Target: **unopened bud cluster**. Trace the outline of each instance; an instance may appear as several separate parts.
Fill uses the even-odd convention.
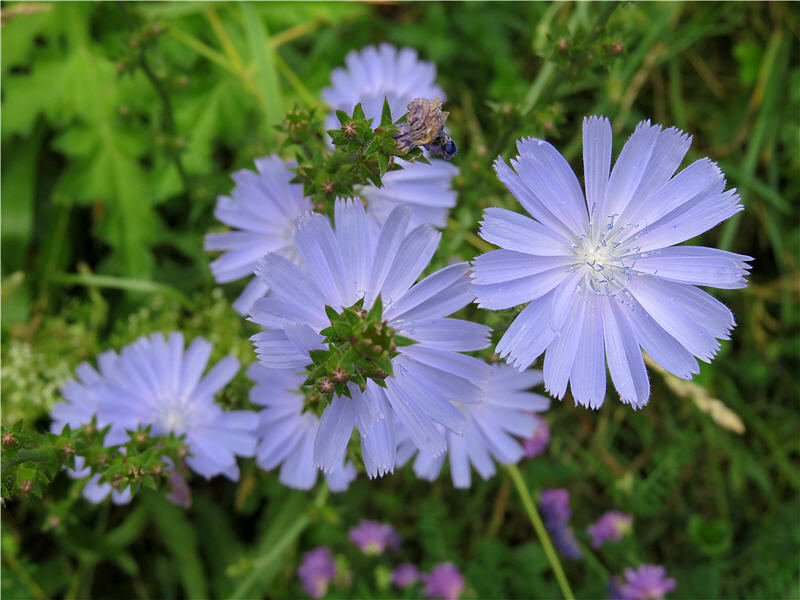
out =
[[[347,384],[355,384],[363,391],[369,379],[380,385],[384,385],[384,380],[393,374],[391,359],[397,354],[397,345],[408,345],[415,342],[400,336],[382,320],[382,304],[380,296],[368,312],[363,307],[363,299],[338,313],[331,307],[326,307],[326,312],[330,320],[330,326],[321,331],[328,349],[311,351],[312,364],[305,384],[308,394],[309,403],[314,407],[323,408],[331,394],[351,396]]]

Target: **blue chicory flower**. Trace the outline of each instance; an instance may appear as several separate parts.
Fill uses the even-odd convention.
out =
[[[619,541],[625,533],[631,530],[633,516],[614,510],[605,513],[594,523],[587,528],[587,531],[592,538],[592,547],[599,548],[608,541]]]
[[[331,86],[323,89],[322,98],[335,110],[342,110],[350,114],[357,103],[361,103],[366,117],[373,120],[373,126],[380,120],[384,99],[388,100],[394,120],[405,114],[409,103],[418,96],[430,99],[438,96],[443,102],[446,97],[442,89],[435,84],[436,68],[434,64],[419,60],[416,51],[410,48],[399,49],[384,42],[378,47],[368,46],[357,52],[353,51],[346,56],[346,68],[336,68],[331,75]],[[403,169],[388,172],[382,179],[382,187],[366,186],[359,190],[359,195],[367,201],[369,214],[383,223],[397,203],[404,203],[413,210],[409,224],[412,228],[422,223],[429,223],[437,227],[444,227],[449,209],[455,205],[457,193],[452,189],[452,179],[459,172],[455,166],[443,160],[431,158],[430,165],[394,158]],[[337,117],[332,113],[326,118],[327,129],[339,128]]]
[[[541,494],[541,507],[544,514],[545,527],[553,538],[553,543],[565,557],[576,560],[582,558],[582,553],[578,547],[573,530],[568,526],[571,515],[571,511],[569,507],[569,492],[565,489],[544,489]]]
[[[279,480],[288,487],[307,490],[316,483],[319,470],[312,460],[315,439],[319,426],[319,417],[309,411],[304,411],[304,397],[298,392],[305,377],[291,370],[270,369],[254,362],[248,367],[247,375],[255,384],[250,391],[251,403],[265,407],[259,414],[259,425],[257,432],[260,441],[256,453],[256,463],[265,470],[271,470],[281,465]],[[356,476],[356,471],[352,462],[348,461],[329,473],[324,474],[331,492],[345,491]]]
[[[294,246],[294,235],[295,223],[298,217],[312,210],[311,201],[303,195],[303,185],[288,183],[295,175],[290,169],[295,163],[282,161],[276,154],[255,160],[257,172],[241,170],[233,174],[232,178],[236,184],[230,196],[219,196],[214,214],[218,220],[234,230],[207,234],[204,241],[204,249],[224,253],[210,264],[215,280],[220,283],[225,283],[253,275],[257,262],[269,252],[277,252],[293,261],[297,256]],[[256,299],[265,295],[267,291],[264,282],[254,277],[233,305],[240,314],[247,314]]]
[[[52,433],[60,433],[67,424],[73,429],[90,424],[97,413],[99,398],[98,392],[111,373],[119,356],[113,351],[107,351],[97,356],[98,371],[87,362],[81,363],[76,369],[77,380],[69,380],[62,387],[60,391],[65,400],[54,405],[51,411],[52,422],[50,428]],[[114,490],[109,482],[100,482],[100,474],[95,474],[88,479],[82,491],[83,497],[93,503],[99,503],[111,494],[112,502],[119,505],[128,503],[132,497],[129,485],[120,490]],[[83,479],[91,475],[91,468],[85,465],[85,459],[80,456],[75,456],[75,469],[66,469],[67,474],[73,479]],[[109,425],[98,418],[97,426],[102,429]]]
[[[517,143],[518,155],[509,166],[499,157],[494,164],[499,178],[534,219],[498,207],[485,210],[480,233],[484,239],[501,247],[476,258],[472,275],[479,306],[500,310],[528,302],[498,343],[497,353],[524,369],[544,353],[544,379],[547,391],[562,399],[569,383],[576,402],[595,409],[603,403],[606,389],[606,364],[622,401],[639,408],[648,402],[650,386],[640,348],[669,372],[686,379],[700,371],[695,356],[709,363],[720,347],[718,339],[728,339],[735,322],[729,308],[696,286],[745,288],[750,257],[712,248],[675,245],[701,234],[743,209],[735,189],[725,191],[725,178],[716,164],[704,157],[673,176],[690,146],[691,138],[677,129],[641,122],[623,148],[609,176],[613,133],[608,119],[593,117],[583,120],[585,195],[569,164],[553,146],[540,139],[524,138]]]
[[[493,367],[489,378],[483,386],[481,402],[476,404],[461,404],[460,408],[468,421],[462,435],[439,427],[446,437],[452,481],[455,488],[469,488],[471,484],[470,463],[484,480],[493,476],[496,470],[493,459],[502,464],[517,463],[525,454],[523,447],[515,437],[524,439],[533,435],[537,425],[537,418],[531,413],[546,410],[550,403],[549,398],[526,390],[542,382],[541,371],[531,370],[520,372],[511,366],[499,364]],[[420,452],[414,463],[414,470],[417,476],[432,481],[437,478],[444,463],[445,455],[433,456]],[[413,454],[415,449],[403,432],[398,453],[398,464],[404,464]]]
[[[483,361],[460,353],[487,347],[489,329],[483,325],[444,317],[472,301],[466,262],[440,269],[414,285],[436,249],[440,235],[427,224],[408,231],[411,210],[402,206],[395,208],[380,228],[368,220],[360,200],[338,200],[335,206],[335,231],[326,217],[312,213],[300,221],[295,238],[300,258],[300,266],[275,253],[267,255],[256,271],[271,290],[269,296],[255,302],[251,319],[268,329],[252,337],[261,364],[271,369],[293,369],[299,373],[312,364],[311,351],[329,349],[320,331],[332,325],[324,307],[329,306],[336,311],[352,310],[363,300],[363,311],[369,311],[381,299],[380,323],[415,343],[396,347],[391,363],[394,374],[381,380],[367,379],[364,389],[351,382],[347,384],[352,397],[334,395],[323,411],[315,441],[313,461],[327,473],[339,468],[354,426],[360,430],[363,460],[371,478],[394,470],[396,451],[395,420],[404,426],[415,446],[436,457],[447,449],[446,439],[435,423],[462,433],[468,421],[449,400],[453,396],[466,403],[480,401],[481,384],[489,377],[489,367]]]
[[[450,562],[447,562],[436,565],[429,574],[424,574],[420,577],[425,585],[425,596],[429,598],[441,598],[444,600],[457,600],[464,588],[465,584],[464,578],[456,566]]]
[[[98,418],[100,423],[110,424],[111,428],[106,437],[106,443],[124,443],[128,438],[128,431],[141,426],[151,426],[152,435],[182,434],[190,452],[185,461],[193,471],[207,478],[222,474],[237,481],[239,473],[236,456],[249,457],[254,455],[256,443],[254,432],[258,422],[257,415],[251,411],[224,411],[213,398],[233,377],[239,369],[239,362],[232,355],[222,359],[203,376],[213,346],[201,337],[196,337],[184,353],[184,336],[178,332],[171,332],[167,339],[160,333],[142,337],[122,349],[115,364],[98,389]]]

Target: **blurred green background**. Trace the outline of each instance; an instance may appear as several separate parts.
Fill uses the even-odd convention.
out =
[[[546,455],[520,464],[530,488],[565,487],[572,493],[573,526],[585,544],[585,527],[611,507],[634,514],[634,535],[582,561],[566,561],[567,576],[579,597],[604,597],[607,575],[642,562],[663,564],[678,583],[674,598],[797,598],[800,539],[798,254],[800,250],[800,10],[793,3],[306,3],[3,3],[2,9],[2,419],[44,429],[59,387],[81,361],[152,331],[178,328],[211,339],[219,356],[232,351],[245,362],[251,361],[250,326],[228,306],[240,287],[215,288],[201,242],[205,232],[221,229],[212,216],[216,196],[231,190],[230,173],[277,149],[275,126],[293,106],[321,106],[320,91],[348,51],[382,41],[413,47],[438,66],[438,82],[448,93],[449,126],[459,145],[459,198],[433,267],[455,256],[470,259],[481,250],[475,231],[483,207],[515,205],[490,168],[495,155],[511,156],[515,139],[526,134],[547,138],[580,168],[580,122],[585,114],[605,114],[613,121],[616,152],[642,118],[683,129],[695,136],[687,161],[710,155],[740,191],[746,210],[701,238],[701,242],[755,257],[750,287],[713,293],[731,307],[739,325],[716,359],[685,389],[653,370],[650,406],[635,413],[610,394],[601,410],[591,413],[566,399],[547,414],[554,437]],[[321,543],[350,558],[354,584],[333,595],[383,598],[395,593],[381,585],[380,569],[408,559],[427,567],[451,559],[467,576],[466,598],[558,597],[558,588],[505,472],[466,491],[454,491],[446,473],[434,485],[416,480],[409,468],[376,482],[360,478],[348,492],[314,504],[315,493],[292,492],[245,460],[241,482],[192,480],[193,506],[183,511],[157,494],[141,494],[130,507],[92,506],[76,497],[70,480],[59,476],[42,501],[17,497],[2,512],[2,593],[8,597],[302,597],[294,572],[301,553]],[[345,531],[365,516],[393,524],[405,538],[401,557],[366,560],[350,553]],[[246,406],[248,383],[241,373],[221,398],[229,406]],[[467,310],[471,317],[504,330],[512,314]],[[702,401],[716,397],[728,412],[712,415]]]

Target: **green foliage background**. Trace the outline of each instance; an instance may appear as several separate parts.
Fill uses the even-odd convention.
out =
[[[449,126],[460,148],[459,198],[433,267],[455,256],[470,259],[485,248],[475,234],[483,207],[514,205],[490,167],[495,156],[512,154],[514,140],[526,134],[547,138],[579,167],[581,118],[604,113],[614,123],[616,151],[642,118],[677,126],[695,135],[688,160],[710,155],[740,191],[746,211],[703,237],[702,242],[756,257],[749,288],[715,294],[733,308],[739,325],[717,359],[694,380],[740,416],[747,430],[742,435],[722,427],[652,370],[653,393],[649,407],[636,413],[612,396],[597,413],[555,401],[549,417],[553,440],[545,456],[520,464],[530,488],[565,487],[572,493],[573,525],[586,543],[585,527],[610,507],[634,514],[634,535],[582,562],[566,562],[567,576],[579,597],[604,597],[607,574],[641,562],[663,563],[678,583],[674,598],[798,598],[799,509],[798,438],[798,254],[800,250],[800,82],[798,5],[779,3],[473,3],[391,4],[5,3],[2,12],[2,419],[44,430],[58,388],[80,362],[152,331],[178,328],[216,343],[215,359],[232,351],[244,362],[252,360],[249,325],[228,306],[238,287],[215,288],[202,247],[202,234],[219,227],[212,216],[215,198],[233,187],[228,175],[278,147],[275,126],[292,106],[320,107],[319,92],[349,50],[382,41],[415,47],[438,67],[438,81],[448,93]],[[19,497],[4,506],[2,518],[2,594],[7,597],[293,597],[303,595],[294,574],[301,552],[325,543],[351,562],[353,586],[333,591],[340,596],[389,597],[381,570],[406,558],[427,567],[449,558],[466,573],[468,597],[556,597],[560,592],[505,473],[455,492],[446,475],[433,484],[417,481],[409,469],[373,483],[360,478],[344,495],[292,492],[245,460],[241,482],[192,480],[193,506],[184,511],[156,493],[144,493],[128,507],[92,506],[78,499],[72,481],[60,476],[41,500]],[[365,516],[394,524],[406,539],[400,557],[368,560],[356,555],[346,539],[346,530]],[[220,400],[231,406],[246,405],[248,381],[240,374]],[[487,324],[503,327],[510,315],[471,311]]]

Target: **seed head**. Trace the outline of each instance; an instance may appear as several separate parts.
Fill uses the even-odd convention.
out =
[[[347,371],[340,367],[338,367],[332,371],[331,375],[331,379],[336,383],[345,383],[349,379],[349,375]]]
[[[320,391],[325,394],[330,394],[334,392],[335,387],[333,383],[330,379],[325,378],[319,381],[317,385]]]

